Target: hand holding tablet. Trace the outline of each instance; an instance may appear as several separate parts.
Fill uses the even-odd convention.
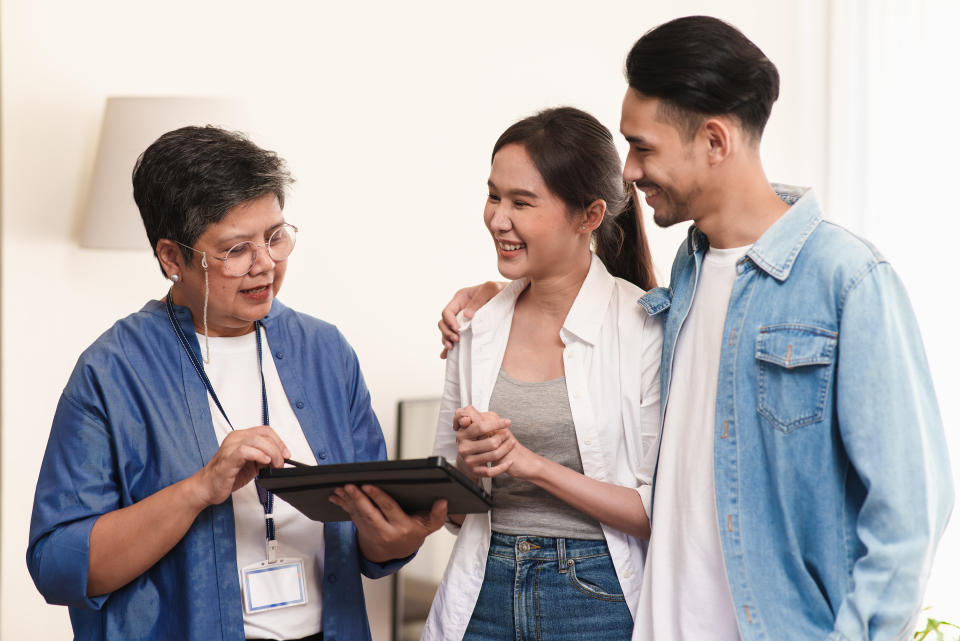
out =
[[[492,499],[489,494],[440,456],[416,459],[313,466],[298,466],[290,468],[262,468],[259,478],[260,484],[313,520],[328,522],[351,520],[350,514],[328,500],[337,489],[351,484],[357,487],[372,485],[391,497],[408,514],[429,513],[437,499],[447,499],[447,513],[456,514],[487,512],[492,506]]]

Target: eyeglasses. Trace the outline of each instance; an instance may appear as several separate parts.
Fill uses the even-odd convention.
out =
[[[255,243],[251,241],[243,241],[230,248],[223,257],[211,255],[210,257],[221,261],[224,265],[224,271],[228,276],[241,277],[249,273],[258,260],[259,247],[265,247],[267,254],[273,262],[281,262],[287,259],[294,249],[298,228],[290,224],[284,223],[275,229],[265,243]],[[205,260],[208,253],[175,241],[180,246],[202,254]],[[203,266],[207,267],[204,260]]]

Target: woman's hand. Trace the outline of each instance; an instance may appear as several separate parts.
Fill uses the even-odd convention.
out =
[[[475,480],[480,477],[493,477],[507,469],[500,464],[504,458],[517,443],[508,429],[511,424],[510,419],[502,418],[493,412],[479,412],[472,405],[456,410],[454,417],[454,428],[457,432],[456,436],[458,449],[457,466]]]
[[[492,477],[504,472],[518,479],[533,480],[541,473],[543,458],[522,445],[510,431],[511,419],[503,419],[493,412],[480,412],[471,406],[459,409],[455,414],[455,424],[459,427],[457,435],[458,443],[458,465],[461,459],[474,477]]]
[[[409,515],[387,494],[375,486],[365,485],[360,488],[350,484],[335,490],[329,500],[349,514],[357,529],[358,548],[366,559],[378,563],[404,558],[418,550],[427,536],[441,527],[447,519],[447,502],[443,499],[435,501],[430,513]]]
[[[482,284],[469,287],[458,290],[443,310],[438,326],[441,332],[441,338],[444,346],[440,358],[446,358],[448,352],[459,339],[459,324],[455,316],[462,310],[466,318],[472,318],[476,311],[503,289],[507,283],[488,281]]]
[[[247,429],[235,430],[228,434],[217,451],[208,463],[191,477],[195,494],[202,507],[222,503],[235,491],[244,486],[256,477],[259,468],[264,466],[283,467],[283,459],[290,456],[289,450],[273,429],[268,426],[260,426]]]
[[[489,470],[500,470],[496,473],[505,473],[512,477],[535,482],[540,476],[543,468],[542,464],[545,459],[517,441],[514,435],[506,430],[507,440],[514,442],[504,457],[493,463]]]
[[[279,468],[290,453],[279,437],[270,427],[261,426],[230,432],[209,462],[192,476],[166,487],[134,504],[102,515],[94,522],[89,539],[90,548],[87,593],[91,597],[105,594],[116,590],[142,574],[179,542],[202,510],[211,505],[222,503],[232,492],[252,481],[260,466],[269,465]]]

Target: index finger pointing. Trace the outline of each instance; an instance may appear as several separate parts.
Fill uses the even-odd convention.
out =
[[[264,438],[274,446],[279,456],[279,461],[272,455],[274,467],[283,467],[283,459],[290,457],[290,451],[275,430],[269,426],[264,425],[252,428],[253,432],[260,437]]]

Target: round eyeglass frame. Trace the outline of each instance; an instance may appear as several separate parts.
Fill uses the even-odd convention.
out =
[[[296,244],[296,236],[299,231],[297,227],[289,223],[283,223],[274,230],[266,241],[262,243],[256,243],[252,241],[243,241],[231,247],[223,257],[210,254],[208,256],[224,263],[224,271],[228,276],[239,277],[247,275],[256,263],[259,257],[259,248],[263,246],[271,260],[276,263],[285,261],[292,252]],[[252,246],[254,251],[249,266],[241,273],[233,273],[229,267],[231,258],[230,254],[239,247],[247,245]],[[275,257],[271,249],[271,244],[278,233],[285,232],[289,233],[292,229],[292,234],[289,234],[292,239],[290,250],[287,255],[279,258]],[[202,254],[202,265],[206,270],[207,266],[206,259],[209,253],[174,240],[180,246],[198,253]],[[236,264],[236,258],[233,263]]]

